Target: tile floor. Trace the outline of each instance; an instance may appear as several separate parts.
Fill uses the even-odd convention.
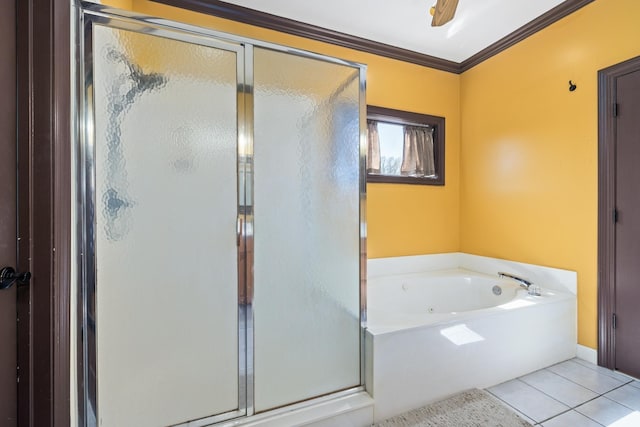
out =
[[[624,375],[592,364],[576,358],[549,367],[487,389],[491,393],[533,425],[544,427],[597,427],[601,426],[624,427],[640,427],[640,382]]]

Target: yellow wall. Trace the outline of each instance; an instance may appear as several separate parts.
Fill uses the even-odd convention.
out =
[[[636,0],[597,0],[535,35],[464,73],[461,80],[462,145],[461,152],[461,251],[578,271],[578,293],[579,343],[594,348],[597,344],[597,71],[640,54],[640,3]],[[575,92],[568,92],[569,79],[579,86]]]
[[[127,10],[131,10],[133,6],[132,7],[133,3],[134,0],[109,0],[108,2],[104,2],[104,3],[108,3],[108,5],[116,8]]]
[[[460,139],[459,75],[445,72],[289,35],[177,9],[145,0],[133,0],[133,10],[150,15],[157,16],[307,50],[360,63],[367,64],[367,104],[446,117],[446,187],[404,185],[372,184],[368,186],[367,204],[368,222],[368,254],[371,258],[457,251],[459,247],[459,152]]]

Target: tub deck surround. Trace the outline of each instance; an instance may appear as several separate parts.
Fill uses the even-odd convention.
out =
[[[368,281],[368,326],[366,338],[367,374],[367,388],[374,398],[374,419],[379,421],[470,388],[486,388],[576,356],[577,331],[576,321],[576,274],[572,272],[464,254],[456,253],[411,257],[370,260]],[[455,301],[443,301],[442,310],[436,309],[438,302],[420,301],[416,288],[430,281],[429,277],[449,280],[455,276],[491,286],[477,293],[476,298],[489,298],[493,284],[498,284],[507,295],[493,307],[461,311],[468,302],[461,298],[459,311],[445,312],[454,307]],[[497,271],[505,271],[531,280],[543,289],[542,296],[531,296],[515,282],[497,278]],[[429,312],[430,305],[434,307],[433,313]]]
[[[453,269],[463,269],[490,275],[497,277],[498,272],[503,272],[513,274],[531,281],[536,285],[544,284],[545,289],[568,291],[577,295],[577,273],[572,271],[482,256],[458,252],[450,253],[383,258],[369,259],[367,265],[367,275],[369,280],[377,277],[426,272],[431,271]]]

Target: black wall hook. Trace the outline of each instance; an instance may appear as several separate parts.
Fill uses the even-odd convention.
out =
[[[574,91],[576,90],[577,86],[578,85],[574,84],[570,79],[569,84],[569,91],[573,92]]]

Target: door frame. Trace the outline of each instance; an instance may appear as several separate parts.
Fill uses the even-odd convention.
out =
[[[16,225],[17,215],[15,202],[16,198],[16,118],[15,92],[16,70],[16,38],[15,3],[5,2],[2,16],[0,16],[0,56],[3,60],[0,64],[0,89],[4,96],[2,102],[0,119],[2,131],[2,141],[0,141],[0,154],[2,158],[0,173],[0,188],[2,192],[0,211],[0,267],[16,267]],[[0,291],[0,338],[4,346],[0,353],[0,420],[10,426],[17,426],[17,394],[16,377],[17,355],[15,344],[17,340],[16,305],[16,283],[12,287]]]
[[[615,334],[613,330],[613,316],[615,309],[615,224],[616,190],[615,176],[616,172],[616,148],[615,102],[617,78],[628,73],[640,70],[640,56],[639,56],[598,71],[598,227],[598,364],[611,369],[615,369]]]
[[[18,328],[18,420],[20,426],[70,426],[70,280],[71,218],[70,151],[71,129],[70,52],[70,19],[72,6],[68,0],[16,0],[17,42],[17,81],[18,209],[18,265],[20,269],[29,269],[33,275],[29,286],[19,287],[17,294]]]

